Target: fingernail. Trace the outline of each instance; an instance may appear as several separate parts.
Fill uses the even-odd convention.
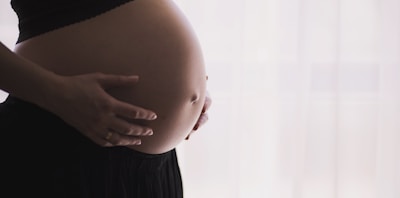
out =
[[[150,130],[146,132],[146,135],[153,135],[153,130]]]
[[[137,140],[139,141],[136,141],[136,145],[141,145],[141,140]]]
[[[157,118],[157,116],[158,115],[154,114],[152,115],[151,116],[152,121],[153,120]]]

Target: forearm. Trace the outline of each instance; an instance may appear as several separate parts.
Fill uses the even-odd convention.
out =
[[[0,89],[1,89],[13,95],[25,100],[42,106],[45,101],[48,90],[51,90],[51,86],[57,86],[53,83],[56,82],[59,76],[47,70],[24,58],[19,56],[8,49],[5,45],[0,42]]]

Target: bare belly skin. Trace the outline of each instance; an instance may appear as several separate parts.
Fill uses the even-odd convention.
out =
[[[151,127],[155,135],[142,138],[142,145],[130,147],[138,151],[153,154],[158,154],[171,150],[184,140],[195,124],[201,112],[205,100],[206,80],[206,73],[201,49],[193,30],[183,14],[171,0],[135,0],[96,17],[46,33],[19,43],[14,51],[18,54],[56,73],[63,75],[74,75],[95,72],[129,75],[139,75],[139,83],[129,87],[108,90],[110,94],[117,98],[148,109],[155,111],[159,117],[154,121],[148,121],[130,120]]]

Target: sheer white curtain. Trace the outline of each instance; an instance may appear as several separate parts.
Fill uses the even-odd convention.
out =
[[[175,0],[188,17],[197,33],[203,48],[209,77],[208,88],[213,100],[213,105],[209,111],[210,121],[188,140],[178,147],[186,198],[390,198],[400,198],[400,0],[394,0],[179,0]],[[0,37],[13,45],[16,24],[6,25],[16,22],[9,12],[8,0],[1,0],[0,15]]]
[[[210,121],[191,140],[181,145],[180,153],[187,197],[196,198],[400,198],[400,0],[231,0],[199,1],[179,0],[178,3],[190,19],[200,38],[204,50],[209,77],[209,89],[214,102],[210,110]]]

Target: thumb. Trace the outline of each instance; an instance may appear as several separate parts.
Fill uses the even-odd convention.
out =
[[[108,88],[122,86],[130,85],[134,83],[138,82],[139,78],[137,75],[126,76],[122,75],[118,75],[102,74],[97,77],[97,80],[102,87],[106,89]]]

